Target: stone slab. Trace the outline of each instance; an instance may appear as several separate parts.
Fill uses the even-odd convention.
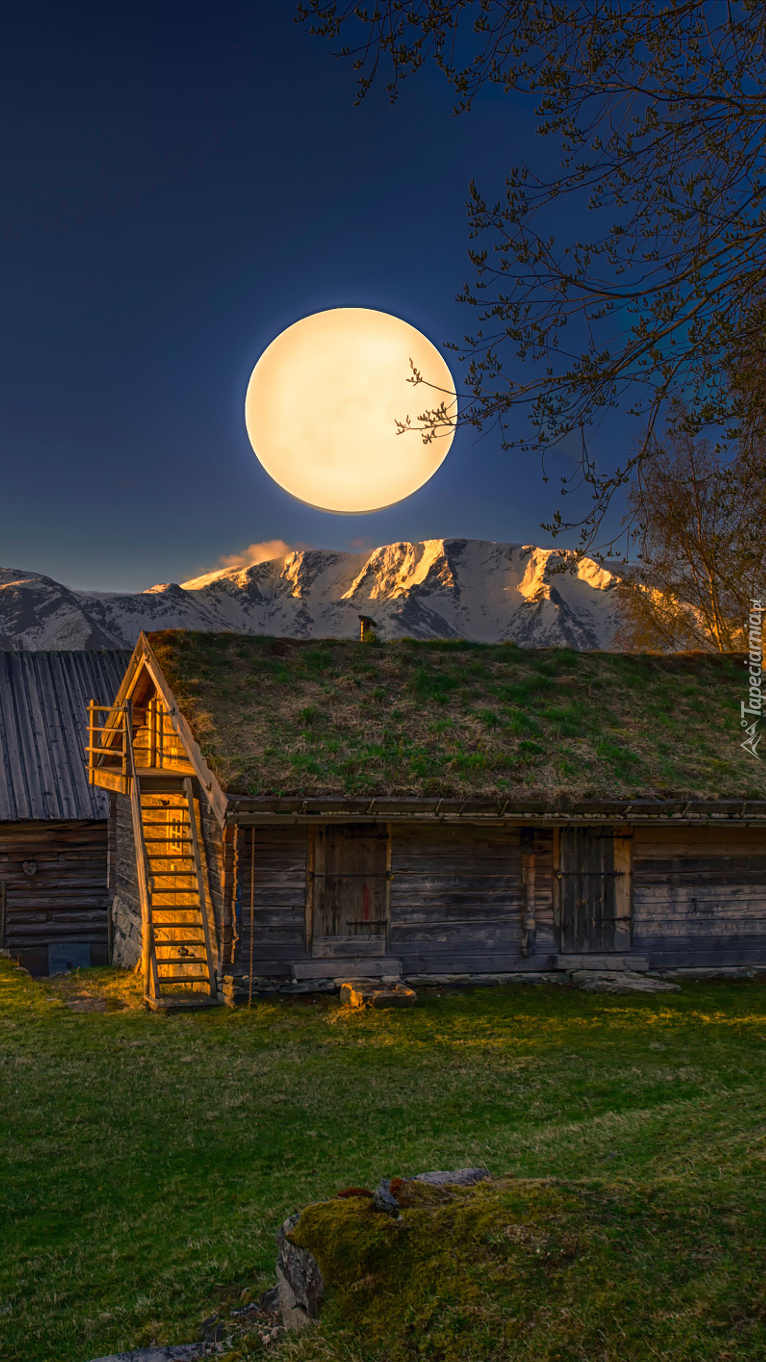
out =
[[[380,986],[382,987],[371,986],[369,982],[345,981],[340,986],[340,1001],[342,1005],[359,1008],[370,1007],[378,1009],[385,1008],[413,1006],[417,1000],[417,994],[413,989],[401,984]]]
[[[344,978],[381,978],[383,975],[401,977],[401,968],[399,959],[391,957],[357,958],[338,958],[316,959],[316,960],[294,964],[292,968],[293,981],[299,982],[317,979],[338,978],[341,973]]]
[[[489,1170],[483,1167],[471,1167],[448,1171],[434,1171],[418,1174],[414,1180],[423,1183],[434,1186],[445,1186],[449,1185],[470,1186],[492,1177]]]
[[[552,963],[555,969],[560,970],[621,971],[644,972],[649,970],[648,957],[626,953],[560,953],[552,956]]]
[[[570,981],[568,974],[557,971],[529,971],[497,973],[455,974],[406,974],[403,981],[413,987],[437,987],[442,985],[455,987],[488,986],[502,986],[514,984],[559,984],[569,985]]]
[[[675,969],[658,972],[658,976],[666,979],[677,980],[701,981],[719,979],[731,979],[754,978],[757,974],[766,971],[766,965],[752,966],[687,967],[680,967]]]
[[[339,986],[339,981],[331,979],[315,979],[295,983],[287,979],[273,980],[254,980],[252,996],[254,1000],[278,995],[290,996],[314,993],[334,993]],[[225,985],[223,990],[218,995],[220,1000],[228,1006],[239,1006],[248,1004],[250,994],[247,984],[238,986]]]
[[[627,994],[644,993],[667,993],[680,991],[680,985],[654,977],[623,971],[589,971],[573,971],[570,977],[577,988],[587,993]]]
[[[214,1356],[220,1350],[207,1344],[199,1342],[190,1344],[161,1347],[154,1346],[133,1351],[112,1354],[91,1360],[93,1362],[195,1362],[200,1359]]]

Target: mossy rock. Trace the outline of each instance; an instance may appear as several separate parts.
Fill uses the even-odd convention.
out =
[[[721,1352],[721,1330],[726,1331],[718,1297],[726,1284],[709,1271],[717,1229],[680,1203],[673,1185],[594,1181],[526,1180],[506,1177],[467,1188],[406,1184],[399,1221],[374,1209],[369,1197],[344,1197],[306,1207],[290,1237],[317,1259],[329,1291],[319,1322],[290,1345],[290,1362],[349,1359],[359,1362],[565,1362],[602,1362],[603,1358],[648,1362],[660,1356],[676,1362],[712,1362],[735,1354],[739,1361],[758,1358],[766,1337],[761,1309],[766,1297],[755,1266],[737,1279],[737,1296],[761,1303],[738,1341],[739,1353]]]
[[[329,1291],[328,1312],[347,1327],[361,1329],[367,1342],[386,1342],[391,1358],[411,1355],[391,1350],[391,1333],[403,1332],[404,1339],[423,1330],[439,1342],[433,1356],[463,1358],[460,1341],[467,1329],[472,1336],[481,1312],[499,1243],[511,1249],[527,1271],[530,1265],[539,1273],[570,1262],[573,1250],[572,1235],[553,1232],[553,1220],[577,1212],[578,1198],[555,1182],[506,1178],[470,1187],[438,1186],[409,1182],[397,1193],[402,1211],[399,1221],[375,1209],[369,1196],[343,1197],[306,1207],[289,1238],[316,1258]]]

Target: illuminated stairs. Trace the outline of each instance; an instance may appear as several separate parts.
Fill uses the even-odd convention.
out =
[[[138,775],[141,826],[147,894],[149,943],[149,976],[146,1000],[153,1009],[199,1008],[219,1005],[206,906],[203,871],[191,780],[179,780],[177,791],[152,793],[150,782],[142,782],[140,770]]]

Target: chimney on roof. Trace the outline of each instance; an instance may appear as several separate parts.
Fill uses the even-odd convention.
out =
[[[360,642],[365,643],[375,642],[376,638],[376,631],[377,627],[376,623],[370,616],[359,614],[360,626]]]

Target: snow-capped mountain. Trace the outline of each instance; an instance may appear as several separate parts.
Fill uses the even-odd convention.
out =
[[[459,638],[488,642],[511,640],[528,647],[566,645],[582,650],[610,648],[616,627],[615,575],[586,557],[573,572],[555,572],[562,562],[563,551],[469,539],[437,539],[418,543],[398,542],[366,553],[302,550],[246,568],[224,568],[186,582],[156,586],[137,594],[75,592],[41,574],[0,568],[0,649],[123,648],[134,644],[141,630],[183,628],[305,638],[358,636],[359,613],[371,615],[382,638]]]

